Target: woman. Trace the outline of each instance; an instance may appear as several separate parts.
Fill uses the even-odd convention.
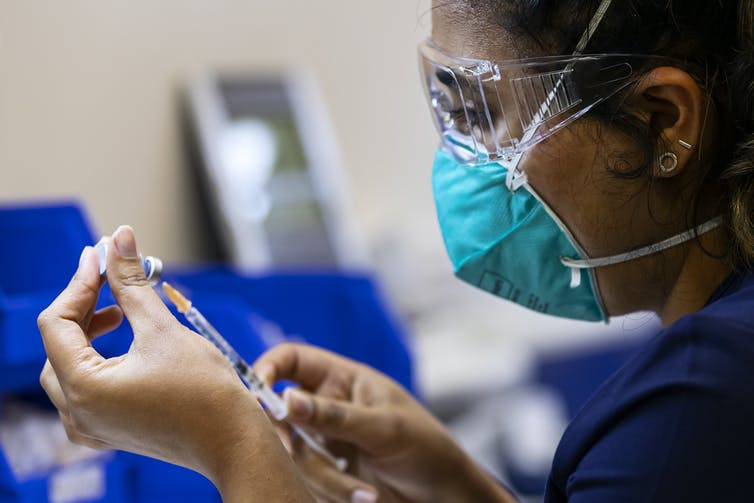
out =
[[[754,281],[748,271],[754,257],[754,7],[752,1],[671,0],[437,0],[433,7],[433,38],[420,48],[423,79],[442,144],[434,163],[433,182],[441,229],[457,275],[496,295],[552,315],[597,320],[638,310],[655,310],[667,327],[598,390],[565,432],[547,486],[546,501],[749,501],[745,475],[754,462]],[[340,474],[297,442],[290,444],[296,468],[269,423],[218,353],[175,321],[143,278],[132,230],[123,226],[113,235],[108,260],[108,278],[119,306],[93,314],[99,283],[95,256],[86,248],[72,283],[38,319],[49,360],[40,378],[73,440],[89,445],[130,450],[193,468],[210,477],[228,501],[508,501],[514,498],[455,444],[443,427],[394,382],[367,367],[315,348],[292,345],[276,346],[254,365],[268,382],[287,379],[301,383],[301,390],[286,392],[292,421],[322,433],[336,450],[351,458],[351,473]],[[105,360],[92,349],[90,340],[119,323],[122,309],[134,328],[134,344],[126,356]]]

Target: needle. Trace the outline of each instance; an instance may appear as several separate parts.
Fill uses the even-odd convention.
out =
[[[285,400],[278,395],[255,374],[251,368],[235,350],[191,303],[187,298],[166,282],[162,282],[162,287],[165,293],[178,309],[194,327],[198,333],[214,344],[233,365],[235,369],[254,396],[261,401],[276,420],[281,421],[287,417],[288,409]],[[344,471],[347,466],[347,461],[343,458],[336,457],[304,430],[296,425],[291,425],[297,435],[301,437],[311,449],[324,458],[339,470]]]

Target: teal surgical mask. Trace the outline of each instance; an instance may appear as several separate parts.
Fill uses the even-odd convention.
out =
[[[536,311],[566,318],[594,321],[606,320],[607,314],[598,290],[593,268],[624,262],[657,252],[689,240],[721,224],[718,217],[698,227],[651,246],[613,256],[593,259],[588,257],[562,222],[526,181],[526,177],[515,169],[510,171],[498,162],[470,167],[461,164],[443,150],[439,150],[434,161],[433,174],[433,188],[438,218],[445,245],[456,274],[459,278],[486,291]]]

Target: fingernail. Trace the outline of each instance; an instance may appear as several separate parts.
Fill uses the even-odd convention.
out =
[[[94,247],[94,250],[97,254],[99,265],[99,272],[101,276],[105,274],[106,270],[107,256],[108,247],[109,249],[110,240],[103,237]]]
[[[79,269],[85,261],[88,255],[92,248],[90,246],[86,246],[82,251],[79,260],[78,265]]]
[[[93,264],[90,256],[93,252],[93,248],[90,246],[86,246],[82,251],[79,260],[79,266],[76,275],[83,280],[87,282],[95,282],[98,277],[97,267]]]
[[[307,419],[313,414],[313,403],[310,397],[299,391],[293,388],[287,388],[284,392],[284,396],[289,407],[289,413],[300,419]]]
[[[363,489],[357,489],[352,493],[351,498],[352,503],[377,503],[377,495],[370,491]]]
[[[128,258],[128,259],[137,257],[137,252],[135,236],[132,228],[126,225],[118,227],[112,237],[115,248],[121,258]]]

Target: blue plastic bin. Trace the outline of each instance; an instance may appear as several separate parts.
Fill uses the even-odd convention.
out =
[[[280,273],[257,277],[242,276],[224,267],[178,269],[168,263],[164,274],[191,299],[246,360],[252,362],[271,345],[282,340],[305,341],[364,362],[391,376],[412,392],[416,392],[409,346],[397,319],[386,305],[372,281],[365,275]],[[37,378],[46,357],[36,325],[36,316],[65,287],[76,267],[81,250],[97,240],[79,204],[67,202],[42,206],[0,206],[0,235],[4,236],[0,249],[0,396],[18,393],[42,393]],[[160,501],[219,501],[217,490],[203,477],[186,469],[119,451],[107,464],[107,495],[99,501],[148,503]],[[46,502],[50,480],[43,478],[19,483],[13,479],[0,450],[0,503]],[[107,357],[128,351],[132,336],[129,325],[125,322],[118,330],[95,341],[95,347]],[[258,330],[268,322],[281,328],[285,336],[271,339]],[[113,303],[112,294],[104,287],[100,297],[99,307]]]
[[[76,268],[81,251],[85,246],[93,244],[95,238],[80,206],[72,202],[66,202],[41,206],[0,206],[0,234],[3,238],[0,247],[0,392],[29,391],[39,389],[38,376],[45,359],[43,345],[36,328],[36,317],[49,304],[67,284]],[[117,339],[111,336],[97,343],[97,347],[106,354],[113,353],[107,341]],[[112,304],[112,297],[105,288],[98,305]],[[128,332],[120,329],[118,337]]]
[[[298,274],[284,273],[253,277],[240,275],[227,268],[218,267],[201,270],[177,270],[174,274],[177,283],[192,294],[195,305],[202,310],[206,298],[221,295],[231,295],[243,300],[251,311],[279,325],[291,341],[302,341],[325,348],[367,364],[392,377],[412,393],[417,394],[413,370],[410,346],[396,317],[387,306],[373,282],[364,275],[324,274]]]

